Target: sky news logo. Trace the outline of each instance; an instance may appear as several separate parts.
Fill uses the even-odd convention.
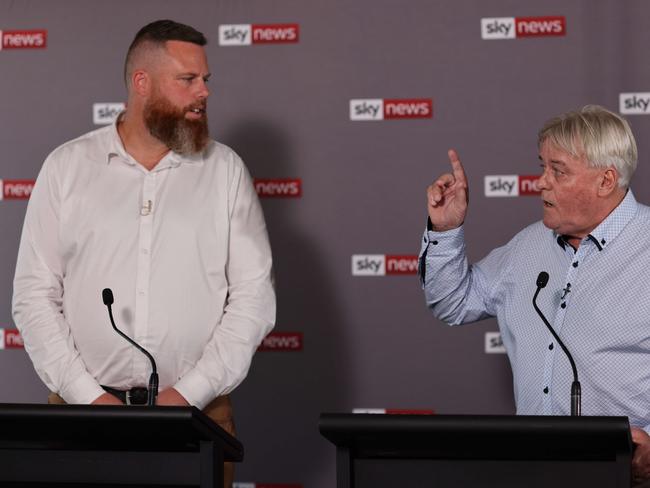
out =
[[[224,46],[248,46],[252,44],[276,44],[299,43],[299,24],[229,24],[219,26],[219,45]]]
[[[398,119],[429,119],[433,117],[433,103],[432,99],[421,98],[423,99],[351,99],[349,103],[350,116],[350,120],[355,121],[376,121]]]
[[[490,40],[511,39],[527,37],[562,36],[566,36],[566,21],[564,16],[546,16],[542,17],[519,17],[481,18],[481,39]]]
[[[258,351],[303,351],[303,332],[272,332],[266,336],[258,348]]]
[[[284,483],[280,484],[274,483],[265,483],[243,482],[233,482],[233,488],[303,488],[303,484],[290,484]]]
[[[484,178],[484,188],[486,197],[511,197],[541,195],[538,189],[537,182],[541,178],[537,175],[486,175]]]
[[[506,354],[506,350],[502,340],[500,332],[485,332],[485,354]]]
[[[418,262],[418,257],[414,255],[392,255],[374,254],[368,255],[365,254],[361,255],[352,255],[352,276],[374,276],[397,275],[413,275],[417,274]]]
[[[0,349],[24,349],[24,345],[22,337],[17,329],[0,329]]]
[[[120,102],[118,103],[107,102],[105,103],[93,103],[93,123],[96,125],[106,125],[114,123],[118,116],[125,108],[125,104]]]
[[[256,179],[254,181],[254,186],[257,193],[260,198],[300,198],[302,195],[302,184],[301,179],[292,179],[288,178],[274,179]]]
[[[621,114],[638,115],[646,115],[650,114],[650,93],[646,92],[647,93],[621,93],[619,96],[619,111]]]
[[[31,194],[35,183],[35,180],[14,180],[0,179],[0,200],[28,200]]]
[[[19,30],[5,31],[0,30],[0,50],[7,49],[42,49],[47,47],[47,30]]]
[[[354,408],[352,411],[353,414],[377,414],[400,415],[434,415],[435,411],[431,409],[408,409],[374,408]]]

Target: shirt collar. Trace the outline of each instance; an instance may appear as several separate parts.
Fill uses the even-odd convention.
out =
[[[107,150],[107,156],[106,163],[110,163],[113,159],[118,158],[127,164],[135,167],[138,163],[126,150],[118,133],[117,126],[126,111],[122,111],[111,125],[109,131],[109,138]],[[163,157],[153,171],[164,169],[170,167],[176,167],[183,163],[194,164],[200,164],[204,162],[204,152],[188,155],[183,155],[170,151]]]
[[[582,244],[589,243],[594,244],[600,252],[613,241],[621,232],[634,216],[638,209],[638,204],[631,189],[628,189],[624,198],[618,206],[588,235],[583,239]],[[561,247],[565,250],[567,243],[566,236],[560,235],[553,232],[554,238]]]

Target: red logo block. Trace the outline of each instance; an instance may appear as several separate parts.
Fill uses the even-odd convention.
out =
[[[519,175],[519,196],[539,195],[542,193],[538,188],[537,183],[540,177],[536,175]]]
[[[386,410],[386,414],[399,415],[433,415],[435,414],[434,410],[430,409],[394,409],[388,408]]]
[[[564,16],[547,16],[545,17],[521,17],[515,19],[516,33],[516,37],[530,37],[553,36],[566,36],[566,21]]]
[[[254,185],[258,196],[262,198],[298,198],[302,196],[302,188],[301,179],[254,179]]]
[[[386,275],[412,275],[417,274],[418,264],[418,256],[414,255],[405,255],[401,256],[395,255],[386,255],[385,264],[385,269]]]
[[[0,329],[0,349],[24,349],[24,343],[22,337],[17,329]]]
[[[299,24],[269,24],[267,25],[252,25],[251,27],[253,44],[261,44],[266,43],[270,44],[287,43],[295,43],[299,42]]]
[[[2,180],[2,199],[10,200],[28,199],[30,196],[35,183],[35,180]]]
[[[2,31],[2,49],[27,49],[46,48],[47,44],[47,30],[24,30],[19,31]]]
[[[433,103],[432,99],[384,99],[384,119],[409,119],[432,118],[433,114]]]
[[[273,332],[266,336],[262,343],[258,348],[258,351],[301,351],[303,348],[303,333],[299,332]]]

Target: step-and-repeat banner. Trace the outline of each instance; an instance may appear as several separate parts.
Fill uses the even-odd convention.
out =
[[[35,178],[46,155],[59,144],[113,121],[124,105],[123,58],[136,31],[151,20],[169,18],[192,25],[206,34],[211,72],[209,110],[211,132],[216,139],[236,149],[250,168],[265,212],[274,254],[278,301],[277,328],[261,344],[247,379],[233,394],[239,435],[246,448],[246,460],[237,470],[238,487],[334,487],[335,449],[317,433],[319,412],[473,413],[508,414],[514,411],[508,361],[494,320],[452,329],[440,323],[427,312],[416,274],[417,254],[426,219],[425,187],[448,167],[447,148],[456,147],[467,170],[472,192],[466,230],[470,258],[476,260],[542,215],[534,183],[539,168],[535,134],[547,118],[593,102],[625,115],[639,142],[640,163],[633,187],[639,201],[649,202],[650,72],[648,60],[650,3],[640,0],[429,1],[374,0],[311,2],[288,0],[99,1],[0,1],[0,228],[0,402],[45,402],[47,392],[33,370],[11,318],[12,281],[23,217]]]

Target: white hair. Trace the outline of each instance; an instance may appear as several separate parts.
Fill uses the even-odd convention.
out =
[[[637,165],[637,149],[636,142],[628,122],[618,115],[611,112],[600,106],[594,105],[588,105],[577,111],[569,112],[549,120],[538,133],[538,147],[546,141],[565,151],[575,158],[585,158],[588,165],[597,168],[606,168],[613,167],[618,175],[618,186],[627,189]]]

